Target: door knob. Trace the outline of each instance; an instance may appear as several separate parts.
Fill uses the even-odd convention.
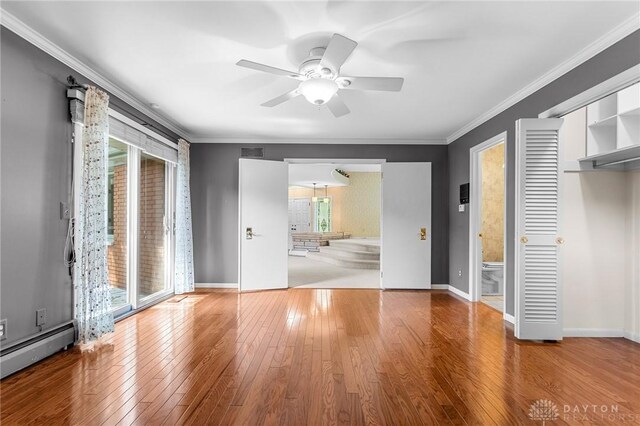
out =
[[[483,238],[483,233],[479,233],[478,236],[479,238]]]
[[[529,243],[528,242],[528,238],[525,236],[524,236],[520,238],[520,242],[523,244]]]
[[[252,227],[247,227],[246,230],[246,239],[252,239],[254,235],[253,232]]]
[[[559,245],[564,243],[565,241],[562,237],[558,237],[557,239],[556,237],[556,243],[559,244]]]
[[[426,227],[422,227],[421,229],[420,227],[420,240],[426,240]]]

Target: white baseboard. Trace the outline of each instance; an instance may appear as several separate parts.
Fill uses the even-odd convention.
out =
[[[515,325],[515,317],[512,315],[505,313],[503,315],[503,319],[508,322]]]
[[[218,288],[233,289],[237,289],[239,284],[235,283],[195,283],[195,287],[198,288]]]
[[[589,328],[564,328],[563,333],[564,337],[591,337],[595,338],[602,337],[624,337],[624,330],[620,329],[611,329]]]
[[[469,301],[471,301],[471,298],[469,294],[463,291],[456,288],[456,287],[449,285],[448,286],[448,290],[453,293]]]
[[[640,343],[640,333],[634,333],[626,331],[624,331],[624,337],[637,343]]]
[[[469,294],[450,285],[446,284],[431,284],[431,289],[434,290],[447,290],[465,299],[466,300],[470,301],[471,299]]]

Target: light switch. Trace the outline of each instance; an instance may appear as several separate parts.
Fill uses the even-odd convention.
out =
[[[464,212],[465,210],[465,205],[463,204],[459,204],[458,209],[459,212]]]

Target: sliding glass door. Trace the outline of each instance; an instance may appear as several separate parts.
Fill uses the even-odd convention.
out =
[[[119,316],[129,311],[149,304],[171,293],[173,289],[173,277],[175,182],[175,164],[153,156],[138,147],[110,137],[109,146],[108,190],[108,248],[108,270],[111,289],[111,299],[114,316]]]
[[[116,313],[122,313],[128,311],[131,307],[128,281],[128,224],[127,217],[128,205],[127,201],[128,195],[128,145],[110,137],[108,152],[108,170],[107,227],[107,261],[112,307]]]
[[[139,300],[143,302],[168,289],[167,277],[167,254],[171,238],[169,224],[168,208],[169,188],[167,177],[167,162],[142,152],[140,164],[139,183],[139,210],[138,217],[139,223],[138,278]]]

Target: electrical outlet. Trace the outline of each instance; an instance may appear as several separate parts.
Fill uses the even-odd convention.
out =
[[[462,271],[460,268],[458,271],[458,277],[462,277]]]
[[[37,316],[36,319],[36,326],[41,326],[45,324],[46,322],[46,310],[47,309],[43,308],[36,311]]]
[[[0,320],[0,340],[5,340],[7,337],[7,319],[4,319]]]

